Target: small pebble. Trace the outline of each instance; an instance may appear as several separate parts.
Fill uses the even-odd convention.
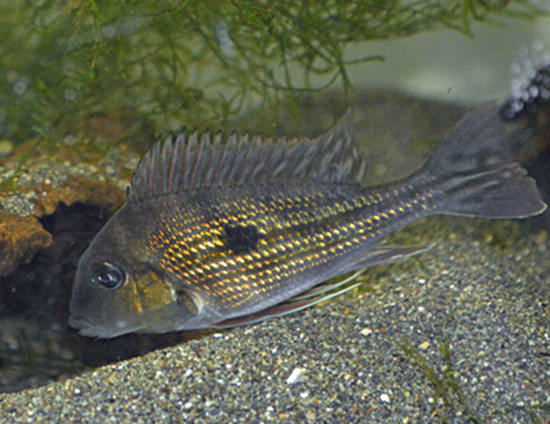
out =
[[[291,373],[289,377],[287,379],[287,384],[291,385],[292,384],[296,384],[301,382],[305,380],[305,374],[306,370],[304,368],[296,367]]]
[[[361,334],[365,336],[367,336],[371,334],[372,334],[372,329],[368,328],[363,328],[365,329],[361,330]]]

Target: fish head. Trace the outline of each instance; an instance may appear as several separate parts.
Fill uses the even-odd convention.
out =
[[[154,266],[154,261],[149,259],[142,249],[143,243],[136,239],[129,227],[127,218],[121,209],[96,236],[79,260],[70,302],[70,315],[69,324],[83,335],[104,338],[110,338],[129,333],[140,332],[160,333],[174,330],[179,323],[187,321],[195,311],[189,306],[190,302],[183,302],[176,292],[169,275]]]

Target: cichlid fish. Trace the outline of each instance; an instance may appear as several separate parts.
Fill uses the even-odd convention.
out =
[[[535,183],[512,159],[507,144],[530,136],[529,124],[522,121],[504,122],[493,103],[473,110],[447,136],[440,147],[420,169],[408,178],[388,184],[365,188],[359,184],[366,163],[352,142],[349,114],[332,130],[317,139],[267,140],[257,137],[231,135],[224,141],[221,135],[182,134],[161,140],[140,161],[127,192],[126,202],[97,235],[80,260],[70,303],[70,324],[84,335],[108,338],[134,332],[165,332],[244,324],[295,311],[346,291],[352,278],[324,287],[321,282],[424,250],[425,246],[393,246],[380,243],[382,237],[418,219],[437,214],[498,218],[523,218],[541,213],[546,207],[540,198]]]

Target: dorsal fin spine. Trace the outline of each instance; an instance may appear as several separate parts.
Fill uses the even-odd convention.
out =
[[[200,164],[198,165],[197,170],[195,188],[197,188],[209,186],[209,178],[211,178],[212,170],[213,157],[215,153],[215,136],[211,141],[210,134],[208,139],[200,142],[202,146],[206,146],[207,148],[202,147],[202,159]]]
[[[213,161],[214,165],[217,163],[223,163],[223,157],[225,154],[225,150],[222,149],[222,135],[219,131],[215,138],[214,142],[214,146],[215,156]],[[213,166],[212,167],[212,173],[210,182],[211,186],[216,187],[219,185],[220,166]]]
[[[153,188],[153,182],[155,174],[154,169],[154,165],[156,161],[157,154],[158,148],[158,142],[154,147],[152,156],[151,157],[148,164],[149,169],[147,183],[148,192],[150,196],[155,196],[155,194]]]
[[[166,159],[171,157],[172,147],[172,143],[168,140],[166,138],[162,144],[161,152],[162,150],[161,156],[162,158],[163,168],[161,186],[161,192],[165,193],[170,191],[171,178],[170,177],[170,169],[172,161],[167,161]]]
[[[242,179],[245,167],[245,166],[249,164],[250,156],[250,149],[245,149],[246,145],[250,146],[252,144],[248,142],[248,136],[244,136],[239,138],[236,144],[236,152],[245,152],[243,159],[242,166],[238,167],[237,168],[236,163],[233,168],[235,169],[234,173],[234,177],[229,181],[235,181],[236,184],[239,185],[242,183]]]
[[[187,147],[185,151],[184,162],[185,169],[192,169],[191,156],[191,151],[192,147],[196,144],[197,134],[193,133],[188,140]],[[185,187],[190,187],[189,180],[190,176],[190,172],[183,172],[184,177],[181,181],[180,191],[183,191]]]
[[[316,139],[303,138],[283,139],[275,141],[255,136],[231,134],[224,142],[222,135],[218,133],[211,137],[208,132],[200,135],[196,132],[189,134],[184,132],[161,139],[140,161],[127,194],[128,200],[136,201],[159,196],[186,192],[206,188],[231,188],[247,185],[270,184],[301,184],[306,180],[332,184],[358,183],[366,164],[351,141],[350,130],[351,121],[349,113],[328,133]]]
[[[171,152],[171,164],[169,173],[169,177],[168,192],[174,192],[174,186],[177,187],[178,185],[178,177],[180,173],[176,172],[177,168],[177,161],[179,154],[179,147],[180,143],[178,141],[179,137],[170,137],[169,142],[172,147]]]

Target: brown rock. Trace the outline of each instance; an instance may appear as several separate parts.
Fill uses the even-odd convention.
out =
[[[81,143],[70,147],[65,146],[49,151],[42,146],[35,147],[30,142],[19,146],[14,156],[0,163],[0,277],[9,275],[21,264],[29,263],[38,251],[52,245],[52,236],[42,225],[39,218],[54,213],[59,204],[71,205],[78,203],[96,206],[104,210],[113,212],[124,201],[124,186],[129,178],[128,161],[137,161],[137,154],[123,150],[118,146],[99,149],[93,145]]]
[[[43,228],[38,219],[32,216],[22,217],[4,211],[0,211],[0,276],[5,276],[11,274],[20,263],[26,264],[30,262],[38,250],[49,246],[52,242],[52,236]]]

